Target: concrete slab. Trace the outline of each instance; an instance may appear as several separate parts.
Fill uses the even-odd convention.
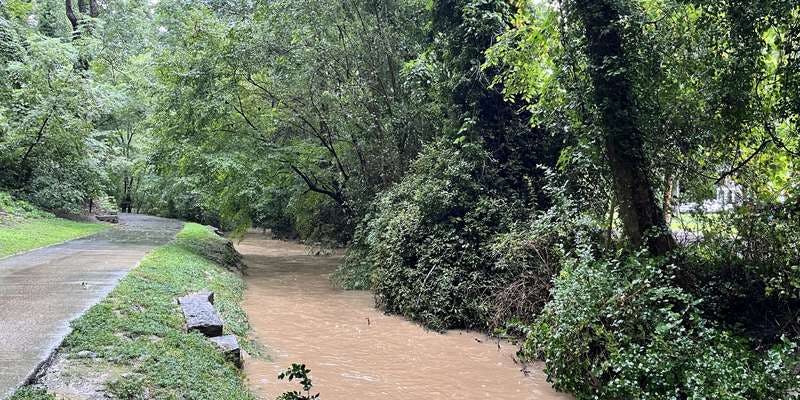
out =
[[[181,227],[182,222],[161,218],[128,214],[120,214],[120,225],[100,234],[0,260],[0,398],[6,398],[46,360],[69,332],[69,323],[105,297],[116,285],[120,279],[142,259],[147,252],[170,241]]]

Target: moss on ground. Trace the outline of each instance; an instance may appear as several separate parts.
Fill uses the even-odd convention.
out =
[[[66,339],[59,351],[68,357],[75,356],[82,352],[90,352],[97,357],[99,366],[107,363],[126,368],[131,372],[122,379],[106,383],[105,391],[113,398],[131,399],[140,398],[181,399],[253,399],[246,386],[238,369],[224,358],[205,337],[198,333],[185,333],[183,317],[175,298],[205,288],[215,292],[215,305],[225,322],[225,334],[236,334],[245,343],[249,327],[246,316],[240,305],[244,290],[244,283],[239,274],[210,260],[204,253],[215,253],[229,242],[197,224],[187,224],[173,243],[161,247],[150,254],[132,271],[104,301],[90,309],[86,314],[72,323],[73,331]],[[46,397],[15,397],[14,400],[33,399],[46,399]]]

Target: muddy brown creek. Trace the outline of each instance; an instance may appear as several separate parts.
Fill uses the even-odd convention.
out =
[[[443,334],[429,331],[400,317],[386,315],[375,309],[372,294],[362,291],[344,291],[333,288],[328,278],[342,258],[309,256],[304,245],[266,239],[263,235],[249,234],[237,247],[249,266],[244,304],[257,340],[265,347],[266,357],[246,359],[245,371],[250,388],[262,399],[273,399],[285,391],[300,389],[298,384],[278,381],[276,375],[293,363],[305,363],[310,370],[315,393],[319,392],[323,400],[452,399],[539,400],[570,399],[565,395],[555,392],[546,381],[540,365],[520,366],[515,361],[515,346],[473,332],[453,331]]]

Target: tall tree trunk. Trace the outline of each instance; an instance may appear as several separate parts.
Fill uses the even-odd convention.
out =
[[[65,0],[65,7],[66,15],[70,23],[72,30],[72,39],[76,40],[80,38],[82,30],[90,31],[92,27],[86,23],[92,24],[87,20],[86,17],[97,18],[99,15],[99,9],[97,0],[78,0],[78,7],[77,14],[74,8],[72,0]],[[78,68],[81,70],[88,70],[88,60],[81,56],[78,63]]]
[[[97,0],[89,0],[89,16],[93,18],[97,18],[99,15],[99,8],[97,2]]]
[[[648,175],[648,161],[644,153],[643,135],[636,123],[636,108],[632,84],[628,77],[627,62],[623,45],[623,38],[620,25],[622,1],[617,0],[576,0],[574,4],[585,30],[595,102],[600,112],[605,150],[613,177],[615,190],[624,231],[634,246],[646,245],[653,255],[663,255],[675,247],[675,242],[664,220],[663,213],[654,193],[652,182]]]
[[[71,25],[73,34],[73,40],[79,36],[79,29],[78,17],[73,9],[72,0],[65,0],[66,14],[69,21]]]

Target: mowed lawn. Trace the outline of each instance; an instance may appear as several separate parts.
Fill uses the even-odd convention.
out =
[[[19,222],[10,222],[0,223],[0,258],[30,250],[94,234],[109,228],[109,225],[98,223],[79,222],[57,218],[37,218],[23,220]]]

